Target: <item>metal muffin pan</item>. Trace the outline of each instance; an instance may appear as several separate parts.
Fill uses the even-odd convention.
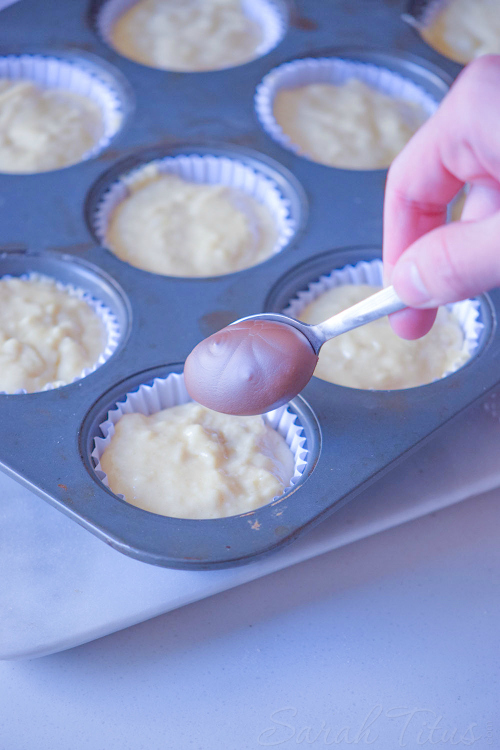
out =
[[[120,345],[108,362],[79,382],[44,393],[0,396],[0,467],[115,548],[148,563],[179,568],[206,569],[237,565],[255,559],[290,541],[339,507],[500,380],[500,334],[496,322],[500,309],[500,290],[481,297],[481,316],[485,325],[477,353],[468,364],[448,377],[420,388],[392,391],[366,391],[336,386],[314,378],[291,406],[305,430],[310,457],[301,484],[275,502],[241,516],[203,521],[170,518],[148,513],[117,499],[96,477],[90,456],[93,438],[108,409],[135,387],[181,369],[187,354],[198,341],[237,318],[260,311],[283,309],[294,294],[315,278],[343,265],[380,256],[384,171],[340,171],[304,159],[279,146],[261,130],[252,106],[255,88],[270,69],[296,57],[334,54],[384,65],[384,61],[441,98],[458,67],[436,54],[442,69],[418,57],[428,50],[401,18],[405,3],[358,0],[355,11],[345,3],[303,0],[292,5],[288,30],[282,42],[269,54],[243,66],[211,73],[169,73],[142,66],[119,56],[100,40],[89,20],[97,12],[83,0],[54,0],[47,4],[24,0],[0,13],[0,53],[91,54],[118,71],[132,91],[135,107],[110,146],[94,159],[57,171],[35,175],[0,175],[0,275],[36,271],[80,285],[107,304],[117,314],[122,330]],[[297,232],[289,245],[260,265],[224,276],[195,279],[160,276],[131,267],[97,244],[90,230],[92,214],[108,181],[141,162],[171,153],[221,153],[264,166],[287,194],[297,217]],[[10,41],[23,39],[23,50],[11,48]],[[345,44],[359,45],[348,52]]]

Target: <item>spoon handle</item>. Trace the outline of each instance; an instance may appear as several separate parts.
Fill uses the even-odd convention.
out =
[[[319,324],[312,326],[316,335],[324,342],[345,332],[405,308],[406,306],[397,295],[393,286],[389,286]]]

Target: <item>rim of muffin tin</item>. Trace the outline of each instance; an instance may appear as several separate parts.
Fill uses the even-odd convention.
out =
[[[377,69],[381,72],[382,82],[378,89],[385,92],[384,71],[389,73],[388,80],[394,78],[403,79],[421,91],[424,97],[438,105],[447,93],[453,81],[452,77],[444,70],[425,59],[409,53],[386,52],[379,49],[354,46],[347,46],[318,50],[312,55],[299,56],[284,62],[269,71],[257,86],[254,97],[254,107],[257,119],[261,127],[274,142],[302,159],[327,168],[351,172],[369,172],[386,171],[388,167],[371,169],[355,168],[350,169],[326,165],[299,153],[299,149],[283,131],[274,118],[273,109],[274,98],[277,91],[288,86],[279,86],[280,78],[296,75],[304,72],[307,77],[308,70],[325,70],[337,62],[358,65],[360,70],[373,71]],[[320,75],[319,79],[295,82],[291,88],[314,82],[329,82]]]
[[[243,11],[264,30],[265,36],[255,51],[255,56],[241,63],[201,71],[164,68],[151,64],[140,62],[124,54],[114,47],[111,37],[112,28],[121,16],[136,4],[140,0],[91,0],[87,13],[87,18],[89,25],[100,41],[116,54],[125,59],[135,64],[165,73],[177,73],[189,75],[200,73],[215,73],[229,70],[249,64],[264,57],[275,49],[285,38],[288,32],[290,20],[290,13],[287,0],[258,0],[258,4],[251,0],[242,0]]]
[[[296,177],[280,163],[260,152],[242,147],[228,146],[213,143],[201,145],[181,144],[175,147],[146,147],[117,162],[100,176],[88,191],[84,206],[84,214],[87,227],[94,241],[118,260],[134,270],[160,277],[175,279],[201,280],[206,279],[222,279],[262,265],[277,255],[295,245],[305,228],[308,216],[308,203],[305,191]],[[160,163],[165,160],[197,157],[203,158],[212,156],[216,159],[226,159],[260,175],[270,182],[279,194],[283,210],[287,211],[290,230],[287,236],[277,228],[282,236],[272,254],[254,265],[241,269],[211,276],[174,276],[141,269],[121,259],[106,244],[100,228],[102,221],[102,208],[111,190],[132,174],[153,163]],[[216,181],[212,184],[223,184]],[[206,181],[199,184],[210,184]]]
[[[94,372],[109,364],[125,345],[130,333],[132,317],[131,306],[125,293],[116,280],[102,269],[89,262],[70,255],[51,252],[16,249],[11,251],[0,252],[0,279],[7,277],[25,277],[31,274],[47,277],[66,287],[73,287],[91,297],[94,302],[99,303],[110,312],[116,322],[117,330],[113,349],[103,362],[98,362],[84,374],[80,375],[71,382],[63,385],[52,385],[35,392],[18,391],[14,393],[0,392],[0,397],[16,397],[20,396],[33,397],[53,390],[65,389],[84,380]]]
[[[79,453],[84,466],[96,486],[109,497],[111,503],[117,503],[138,535],[148,539],[153,530],[157,541],[162,539],[162,534],[173,534],[177,548],[168,561],[168,554],[162,553],[159,564],[174,567],[213,567],[242,564],[256,556],[272,550],[283,542],[287,523],[286,509],[290,501],[300,503],[300,491],[316,468],[321,451],[322,434],[315,411],[302,396],[297,396],[288,403],[288,410],[295,415],[306,439],[304,448],[307,452],[306,463],[299,479],[280,496],[257,508],[238,515],[207,519],[178,518],[156,514],[128,503],[105,486],[96,472],[96,463],[92,455],[94,448],[94,438],[102,436],[98,426],[106,421],[108,413],[131,392],[138,390],[142,385],[152,385],[157,378],[164,379],[173,373],[183,373],[184,362],[163,365],[138,372],[127,377],[102,394],[88,410],[78,430]],[[120,550],[145,561],[156,562],[142,549],[138,549],[124,541]],[[207,544],[210,551],[209,556],[202,554],[197,559],[196,554],[200,544]],[[270,539],[269,546],[262,549],[262,535]],[[253,536],[262,526],[262,533],[255,535],[256,549],[252,549]]]
[[[132,88],[121,71],[99,56],[82,50],[69,51],[32,45],[28,47],[17,45],[10,47],[0,54],[0,78],[29,81],[40,84],[43,89],[55,89],[59,88],[86,96],[99,105],[104,118],[105,132],[101,139],[77,161],[67,165],[39,171],[31,172],[0,172],[2,176],[26,177],[56,172],[73,167],[95,158],[105,151],[121,133],[135,107],[135,98]],[[99,96],[97,100],[89,93],[83,93],[81,87],[85,81],[91,88],[96,85]],[[76,75],[76,88],[72,88],[72,82]],[[116,117],[116,125],[112,124],[112,119]],[[36,74],[34,69],[39,62]]]
[[[381,260],[381,250],[374,245],[363,245],[337,248],[314,256],[293,267],[274,283],[267,296],[264,308],[266,312],[283,313],[298,296],[299,292],[306,292],[312,284],[319,281],[321,277],[328,276],[332,273],[360,263]],[[356,388],[329,382],[313,375],[313,380],[319,380],[330,387],[370,394],[391,394],[399,392],[415,392],[425,388],[441,387],[442,382],[447,382],[465,368],[473,366],[488,347],[493,335],[496,324],[496,314],[488,294],[482,294],[471,299],[478,302],[478,319],[483,328],[479,332],[476,346],[468,360],[455,370],[429,383],[406,388],[384,389]]]

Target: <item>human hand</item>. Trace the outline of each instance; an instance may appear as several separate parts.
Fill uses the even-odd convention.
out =
[[[404,302],[416,309],[406,309],[391,316],[391,324],[396,333],[407,339],[419,338],[430,330],[435,318],[437,306],[470,297],[500,285],[500,55],[489,55],[476,59],[462,72],[435,114],[419,130],[392,164],[388,174],[384,210],[384,273]],[[448,204],[465,184],[469,182],[470,188],[460,221],[445,224]]]

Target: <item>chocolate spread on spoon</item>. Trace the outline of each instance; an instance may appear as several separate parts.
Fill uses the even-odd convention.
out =
[[[199,343],[187,358],[184,371],[186,388],[192,398],[207,407],[220,412],[237,415],[251,415],[264,413],[286,403],[304,388],[312,376],[318,358],[306,337],[293,326],[273,321],[256,319],[243,321],[226,327]]]

